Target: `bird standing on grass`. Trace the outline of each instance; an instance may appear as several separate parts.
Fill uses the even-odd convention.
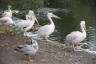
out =
[[[86,30],[85,21],[81,21],[80,25],[81,29],[81,33],[80,31],[74,31],[67,35],[66,38],[66,44],[68,44],[68,46],[73,46],[71,47],[75,50],[73,51],[76,51],[75,46],[76,46],[82,41],[86,38]]]

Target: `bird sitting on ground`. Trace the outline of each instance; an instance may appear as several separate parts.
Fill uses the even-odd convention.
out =
[[[27,55],[28,57],[27,61],[32,61],[32,58],[30,56],[35,56],[39,48],[38,49],[38,45],[37,41],[32,39],[33,40],[28,40],[25,45],[19,45],[15,50],[24,54],[25,55]]]
[[[74,31],[67,35],[65,39],[66,41],[66,45],[71,46],[72,46],[72,47],[74,51],[78,51],[80,50],[76,50],[75,45],[76,47],[79,43],[80,45],[80,42],[84,40],[86,37],[86,30],[85,21],[81,21],[80,25],[81,29],[81,33],[80,31]]]

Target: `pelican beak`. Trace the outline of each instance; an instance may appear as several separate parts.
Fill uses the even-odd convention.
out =
[[[39,23],[34,13],[35,22],[36,21],[39,26]]]
[[[52,18],[53,17],[58,19],[62,19],[60,17],[53,14]]]
[[[36,17],[35,19],[36,21],[39,26],[39,23]]]

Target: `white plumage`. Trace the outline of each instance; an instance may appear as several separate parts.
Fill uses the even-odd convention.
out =
[[[19,45],[15,50],[24,54],[24,55],[35,56],[39,48],[38,49],[38,45],[37,41],[32,39],[32,40],[28,42],[24,45]]]
[[[73,49],[75,45],[77,45],[86,38],[86,30],[85,32],[86,28],[85,25],[85,21],[81,21],[80,26],[81,26],[81,30],[83,31],[79,32],[81,31],[76,31],[72,32],[66,36],[66,44],[69,44],[73,46]]]
[[[11,6],[8,6],[8,10],[5,10],[3,14],[1,15],[4,17],[12,17],[12,13]]]
[[[55,26],[53,20],[52,21],[51,17],[58,18],[58,19],[60,18],[52,13],[48,13],[47,16],[50,21],[50,24],[45,25],[39,28],[38,32],[37,30],[38,37],[49,37],[49,35],[53,33],[55,29]]]
[[[0,23],[10,25],[10,24],[14,24],[13,20],[9,17],[4,17],[0,18]]]
[[[12,11],[10,10],[6,10],[8,11],[4,11],[4,14],[3,12],[2,17],[12,17]]]
[[[14,24],[14,23],[11,17],[12,17],[12,12],[9,6],[8,9],[9,10],[4,11],[3,15],[2,13],[2,18],[0,18],[0,23],[9,25],[10,24]]]
[[[17,26],[22,29],[22,30],[26,32],[27,31],[31,29],[35,22],[36,20],[38,22],[35,15],[33,11],[30,10],[28,14],[26,16],[26,20],[18,20],[17,19],[18,23],[16,23],[16,27]]]
[[[6,10],[8,11],[3,11],[5,12],[1,15],[4,17],[12,17],[12,11],[10,10]]]

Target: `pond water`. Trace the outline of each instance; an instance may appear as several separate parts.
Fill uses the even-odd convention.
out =
[[[84,0],[86,1],[80,0],[73,0],[75,1],[67,0],[63,0],[59,1],[53,0],[45,0],[45,2],[44,3],[38,2],[40,6],[41,3],[43,5],[39,7],[38,6],[35,10],[34,8],[36,7],[31,8],[34,9],[35,12],[40,23],[40,25],[44,25],[48,23],[49,21],[46,16],[47,13],[50,12],[54,13],[55,14],[60,17],[62,18],[60,19],[53,19],[53,20],[55,24],[56,28],[54,32],[50,37],[49,39],[55,41],[57,41],[61,43],[64,43],[66,35],[73,31],[78,30],[80,30],[80,28],[79,24],[81,20],[85,20],[86,21],[87,31],[87,37],[83,42],[83,43],[87,43],[88,45],[89,47],[90,45],[90,49],[95,50],[96,48],[95,44],[96,46],[96,17],[95,13],[96,9],[96,1],[94,0]],[[23,20],[26,13],[25,9],[24,11],[20,11],[20,14],[15,15],[15,17],[22,18]],[[21,9],[17,6],[16,5],[17,9],[19,9],[17,8]],[[15,9],[14,5],[13,8],[14,9]],[[27,8],[26,6],[28,5],[26,5],[25,8]],[[43,0],[41,1],[43,2]],[[35,3],[34,5],[36,5]],[[29,8],[30,10],[30,7]],[[28,12],[28,9],[27,10]]]
[[[57,41],[61,43],[65,43],[65,39],[66,35],[73,31],[81,30],[80,29],[80,22],[81,20],[85,20],[86,21],[87,33],[87,38],[81,43],[87,43],[91,50],[95,50],[96,52],[96,45],[95,47],[96,43],[96,23],[95,19],[91,17],[91,19],[90,17],[90,13],[89,16],[85,16],[85,18],[83,18],[83,15],[81,19],[76,19],[79,17],[74,17],[74,13],[73,10],[69,9],[54,8],[41,8],[43,9],[39,9],[37,10],[38,14],[36,15],[38,15],[38,19],[41,19],[40,23],[43,25],[47,24],[49,22],[47,18],[46,17],[46,13],[51,12],[52,12],[62,18],[60,19],[53,19],[53,20],[55,24],[56,28],[54,32],[50,37],[49,39],[55,41]],[[88,11],[87,10],[83,11],[82,15],[83,14],[86,14],[84,13]],[[87,17],[88,17],[89,17],[88,19]],[[78,14],[79,16],[79,13]]]

